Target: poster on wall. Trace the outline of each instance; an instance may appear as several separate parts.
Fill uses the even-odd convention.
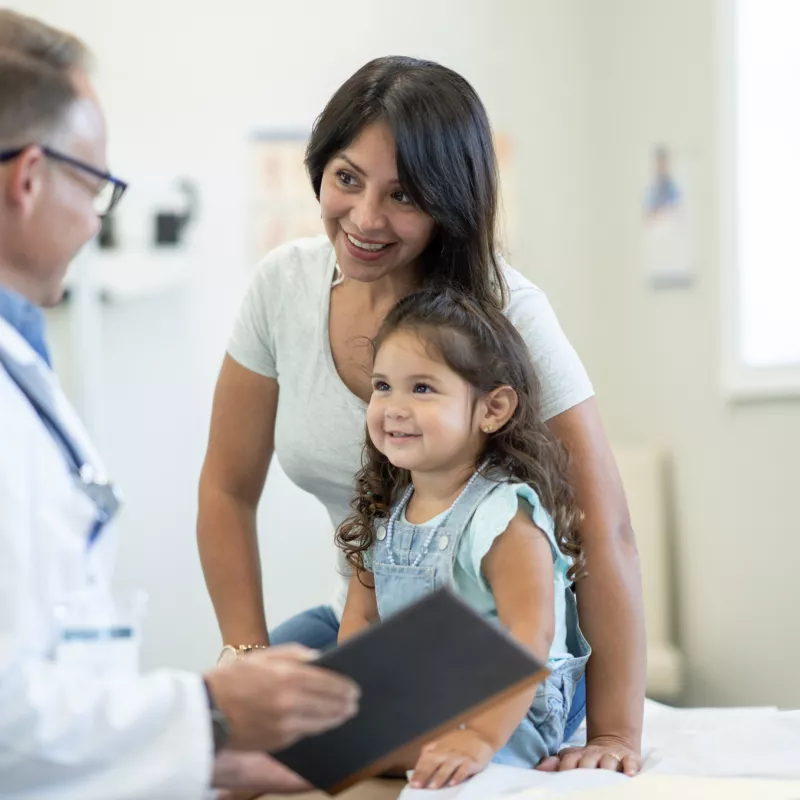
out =
[[[305,149],[308,141],[308,132],[280,131],[258,131],[251,136],[249,171],[250,181],[250,241],[251,260],[254,265],[269,251],[279,245],[294,239],[324,234],[318,202],[315,197],[304,164]],[[495,136],[500,186],[499,229],[498,233],[501,246],[513,250],[516,244],[517,225],[516,189],[513,166],[513,142],[508,134],[500,133]]]
[[[690,204],[691,198],[688,193],[687,158],[665,144],[657,144],[650,151],[648,174],[642,205],[643,257],[646,280],[654,288],[680,287],[691,285],[694,279],[694,256],[692,246]]]
[[[304,131],[258,131],[251,138],[249,173],[250,177],[251,261],[255,263],[276,246],[295,239],[318,235],[324,232],[320,216],[319,205],[314,195],[304,164],[304,156],[309,134]]]
[[[500,198],[500,203],[498,211],[499,227],[498,235],[500,246],[514,254],[518,249],[518,223],[517,188],[515,180],[515,172],[513,168],[514,152],[514,145],[510,134],[501,132],[495,134],[494,141],[498,166]]]

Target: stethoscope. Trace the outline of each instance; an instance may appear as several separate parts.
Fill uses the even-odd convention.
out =
[[[0,345],[0,362],[37,412],[61,451],[78,487],[96,508],[96,517],[89,533],[87,545],[91,547],[100,536],[105,526],[115,517],[121,505],[121,498],[113,483],[99,479],[95,470],[79,444],[62,423],[52,401],[50,390],[34,364],[23,364],[12,357]]]

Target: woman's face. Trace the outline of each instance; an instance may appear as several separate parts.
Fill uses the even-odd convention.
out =
[[[435,233],[435,221],[414,205],[399,183],[397,173],[395,141],[387,126],[382,123],[373,123],[365,128],[349,146],[331,159],[324,170],[320,192],[320,203],[325,230],[335,249],[339,267],[347,278],[364,282],[373,282],[399,270],[413,270]]]

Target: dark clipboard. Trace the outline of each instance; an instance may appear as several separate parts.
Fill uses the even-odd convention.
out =
[[[299,742],[271,755],[318,788],[333,796],[360,781],[396,766],[400,752],[424,744],[468,718],[547,676],[547,668],[498,626],[484,619],[449,589],[441,589],[320,656],[315,664],[350,677],[360,685],[362,694],[359,714],[339,728]]]

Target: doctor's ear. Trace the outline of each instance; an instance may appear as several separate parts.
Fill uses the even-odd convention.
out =
[[[511,386],[506,386],[497,387],[488,393],[482,403],[483,409],[480,420],[480,428],[482,432],[489,435],[500,430],[512,417],[518,407],[518,394]]]
[[[19,155],[0,166],[5,174],[5,179],[3,187],[3,197],[5,204],[14,212],[26,217],[31,214],[39,198],[45,190],[47,181],[47,162],[45,154],[39,146],[33,145],[24,149]]]

